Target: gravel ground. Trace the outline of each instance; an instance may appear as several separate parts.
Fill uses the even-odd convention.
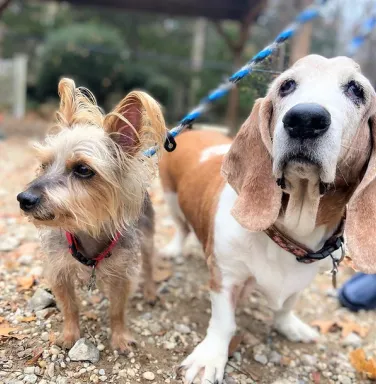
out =
[[[15,196],[33,176],[35,167],[33,155],[23,134],[38,136],[44,129],[44,124],[26,121],[21,128],[8,120],[1,129],[7,138],[0,142],[0,361],[0,383],[55,383],[59,384],[82,383],[181,383],[175,377],[175,368],[203,337],[209,320],[210,308],[207,286],[207,268],[201,255],[187,244],[186,256],[171,264],[159,261],[159,300],[155,307],[148,306],[138,291],[130,303],[128,321],[133,334],[138,342],[138,348],[127,357],[115,355],[110,349],[107,312],[108,302],[99,292],[88,293],[84,288],[80,289],[82,342],[92,348],[92,362],[74,362],[76,351],[63,351],[54,344],[62,322],[62,316],[56,307],[42,276],[42,265],[37,230],[20,215]],[[256,293],[246,300],[237,312],[239,335],[237,347],[227,366],[226,383],[341,383],[346,384],[367,382],[352,368],[348,358],[349,352],[360,346],[369,354],[376,349],[376,314],[363,312],[354,315],[339,306],[329,278],[326,274],[318,276],[310,287],[304,291],[297,307],[298,314],[308,322],[321,321],[322,328],[329,323],[323,321],[344,321],[344,330],[333,327],[333,332],[324,332],[318,344],[308,345],[288,342],[271,330],[272,315],[263,298]],[[157,180],[153,186],[151,193],[158,219],[156,243],[159,250],[171,238],[174,228],[162,198],[160,186]],[[342,267],[338,282],[346,280],[352,272]],[[31,309],[29,301],[33,296],[35,312]],[[41,310],[49,302],[49,307]],[[36,302],[42,305],[37,309]]]

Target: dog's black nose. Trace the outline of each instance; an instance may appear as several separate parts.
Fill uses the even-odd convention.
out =
[[[326,109],[318,104],[312,103],[302,103],[294,106],[286,113],[283,119],[284,128],[288,133],[291,138],[304,139],[311,139],[316,138],[324,134],[328,129],[331,123],[331,115]]]
[[[24,211],[30,211],[37,206],[40,201],[40,195],[34,193],[29,191],[25,191],[17,195],[17,200],[18,200],[20,204],[20,208]]]

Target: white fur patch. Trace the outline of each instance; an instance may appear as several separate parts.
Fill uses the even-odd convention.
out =
[[[229,151],[231,144],[221,144],[223,145],[219,145],[206,148],[202,151],[200,158],[200,163],[204,162],[208,160],[212,157],[225,154]]]

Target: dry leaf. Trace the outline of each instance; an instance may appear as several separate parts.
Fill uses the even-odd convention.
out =
[[[154,281],[158,283],[164,281],[168,280],[172,275],[173,272],[171,263],[165,262],[161,263],[154,268],[154,272],[153,275]]]
[[[101,296],[97,295],[92,295],[90,296],[90,300],[93,304],[97,304],[101,302],[102,298]]]
[[[52,345],[56,343],[57,338],[54,332],[50,332],[49,335],[49,344]]]
[[[86,311],[88,312],[84,312],[83,315],[85,315],[88,319],[97,320],[98,318],[98,317],[95,313],[91,311]]]
[[[236,335],[232,337],[229,347],[228,352],[228,356],[231,357],[237,349],[242,341],[243,337],[240,335]]]
[[[338,325],[337,325],[336,321],[328,321],[320,320],[316,320],[312,322],[311,325],[315,327],[318,327],[321,333],[324,334],[335,331]]]
[[[16,339],[18,335],[10,335],[10,333],[11,333],[18,330],[18,328],[14,327],[10,327],[7,325],[0,327],[0,337],[16,337]]]
[[[356,370],[366,376],[367,378],[375,380],[376,378],[376,361],[374,358],[370,359],[367,359],[366,355],[363,349],[359,349],[352,351],[349,356],[350,360],[351,363]]]
[[[359,335],[360,337],[365,338],[369,331],[369,328],[361,326],[359,324],[349,321],[343,321],[338,323],[338,324],[342,329],[342,337],[344,338],[350,334],[351,333],[355,333]]]
[[[18,319],[17,317],[18,321],[23,322],[27,322],[25,323],[31,322],[36,320],[36,317],[34,316],[31,316],[27,317],[18,317]]]
[[[24,277],[18,278],[19,291],[28,290],[32,287],[35,281],[34,276],[28,276]]]
[[[311,374],[312,380],[314,384],[320,384],[321,380],[321,376],[320,372],[316,371]]]
[[[42,356],[44,350],[45,349],[41,347],[34,350],[32,358],[26,362],[26,365],[35,365],[40,357]]]

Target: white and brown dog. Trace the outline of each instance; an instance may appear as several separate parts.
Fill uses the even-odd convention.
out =
[[[186,132],[177,141],[177,150],[161,159],[160,170],[165,195],[178,229],[175,237],[165,252],[171,255],[180,253],[186,236],[192,228],[203,246],[210,271],[212,313],[206,337],[182,363],[186,382],[190,383],[201,373],[203,383],[222,383],[230,341],[236,331],[235,308],[239,296],[246,284],[264,293],[275,313],[274,327],[292,341],[312,342],[318,338],[317,332],[298,318],[292,311],[297,296],[315,277],[320,263],[305,263],[336,250],[341,237],[346,205],[348,204],[345,228],[348,246],[355,265],[362,271],[376,272],[376,263],[372,264],[376,242],[373,229],[376,210],[376,165],[375,132],[376,94],[370,83],[361,73],[359,66],[349,58],[341,57],[328,59],[312,54],[300,60],[273,82],[265,98],[257,100],[251,114],[233,141],[217,133],[207,132]]]

